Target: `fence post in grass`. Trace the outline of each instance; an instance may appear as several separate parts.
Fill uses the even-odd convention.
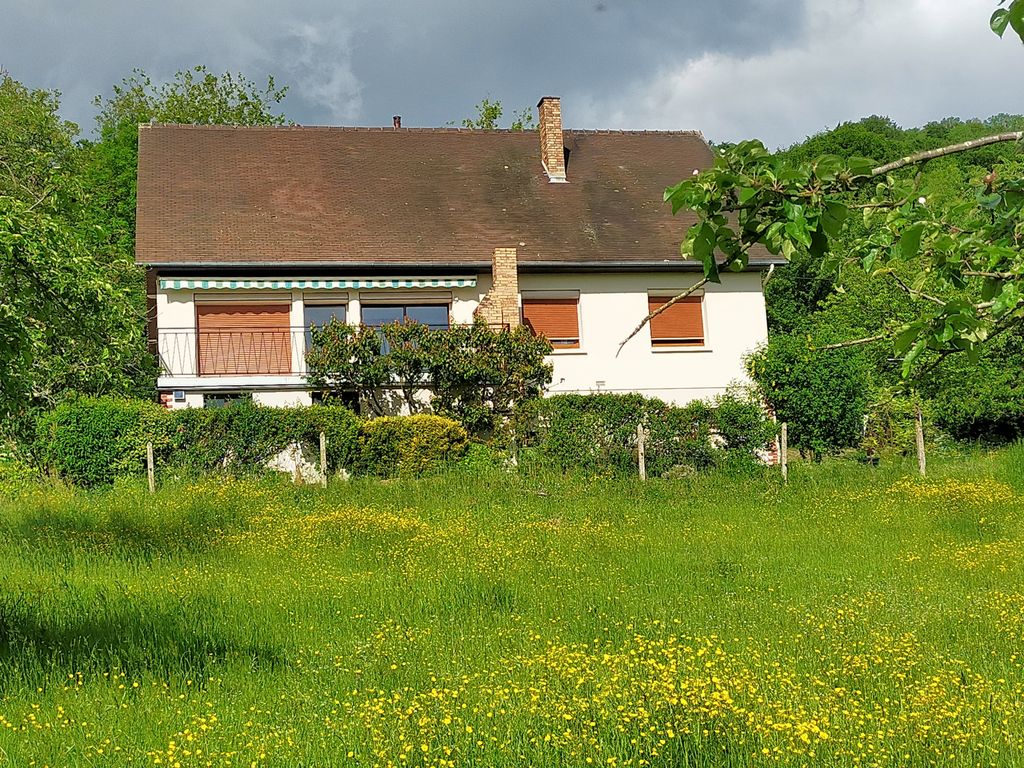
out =
[[[646,438],[646,431],[642,422],[637,424],[637,440],[638,466],[640,479],[646,481],[647,477],[646,466],[645,446]]]
[[[320,458],[320,464],[322,476],[321,483],[326,488],[328,475],[327,456],[326,450],[327,444],[325,432],[321,431],[319,436]]]
[[[779,456],[782,476],[784,483],[788,483],[788,423],[784,422],[781,424],[780,437],[780,449]]]
[[[154,456],[154,451],[152,442],[147,442],[146,448],[148,489],[150,494],[155,494],[155,479]]]
[[[915,408],[915,426],[916,448],[919,472],[922,477],[926,476],[926,460],[922,412],[919,402]]]

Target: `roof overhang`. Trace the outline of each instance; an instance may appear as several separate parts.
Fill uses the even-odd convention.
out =
[[[460,288],[475,287],[477,280],[475,275],[468,276],[373,278],[362,277],[352,278],[266,279],[191,277],[176,277],[160,279],[159,286],[161,290],[284,290],[390,289],[435,288]]]

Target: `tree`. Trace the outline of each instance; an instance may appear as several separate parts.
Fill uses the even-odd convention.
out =
[[[890,324],[862,341],[891,340],[902,359],[904,377],[929,349],[939,356],[964,351],[972,362],[979,359],[980,345],[1024,320],[1024,181],[1019,172],[1005,178],[993,171],[984,176],[972,204],[936,205],[921,186],[921,167],[933,160],[1005,142],[1022,142],[1024,131],[1014,130],[921,151],[881,165],[862,157],[844,158],[830,153],[800,163],[769,153],[759,141],[747,141],[719,150],[711,168],[666,190],[665,198],[675,212],[685,207],[697,212],[697,221],[688,231],[680,251],[702,263],[705,277],[687,291],[661,307],[660,312],[709,282],[720,282],[722,272],[744,270],[752,248],[763,248],[790,261],[804,254],[821,265],[824,272],[837,272],[841,261],[834,244],[847,236],[860,268],[875,276],[889,276],[915,303],[916,315],[910,322]],[[1011,26],[1024,43],[1024,0],[1003,1],[990,22],[999,35]],[[864,231],[853,235],[850,222],[861,219]],[[630,336],[635,335],[657,312],[650,314]]]
[[[18,419],[34,405],[47,403],[67,389],[94,391],[124,388],[132,372],[125,359],[125,350],[138,343],[141,333],[128,301],[112,284],[109,273],[94,257],[90,244],[90,228],[83,213],[85,195],[80,177],[80,156],[74,141],[78,127],[58,118],[59,95],[53,91],[31,90],[6,75],[0,76],[0,371],[0,415],[8,429],[18,428]]]
[[[272,76],[268,76],[265,87],[258,85],[241,74],[224,73],[216,76],[203,65],[177,72],[169,82],[157,85],[142,69],[133,70],[132,74],[113,87],[111,96],[96,96],[98,140],[85,143],[86,164],[85,180],[92,192],[91,207],[94,222],[105,230],[110,243],[118,254],[131,255],[134,249],[136,191],[136,178],[138,159],[138,125],[150,122],[197,124],[278,125],[287,123],[284,115],[275,111],[287,93],[287,87],[278,88]]]
[[[471,431],[481,435],[491,431],[510,416],[517,403],[539,396],[551,379],[552,369],[545,359],[551,352],[550,344],[544,337],[534,337],[526,327],[494,329],[481,321],[434,330],[420,323],[391,323],[378,328],[354,326],[333,320],[325,326],[310,328],[311,346],[306,355],[309,386],[332,394],[357,393],[361,409],[365,404],[374,415],[383,415],[393,404],[386,401],[387,391],[401,392],[402,402],[410,414],[428,410],[459,420]],[[420,397],[425,389],[432,393],[428,402]]]
[[[462,127],[475,129],[492,130],[499,128],[498,123],[504,112],[501,101],[491,101],[486,97],[474,107],[477,111],[477,118],[464,118],[461,123]],[[534,120],[532,111],[527,106],[520,110],[512,113],[512,121],[508,127],[509,130],[521,131],[534,129]]]

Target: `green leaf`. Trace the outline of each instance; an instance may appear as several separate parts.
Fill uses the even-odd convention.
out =
[[[926,348],[927,344],[926,340],[920,339],[907,354],[903,360],[902,369],[902,374],[904,378],[908,376],[913,364]]]
[[[1009,21],[1010,25],[1024,43],[1024,3],[1019,0],[1014,0],[1009,9]]]
[[[829,247],[829,240],[828,235],[824,232],[823,228],[820,227],[811,233],[811,244],[808,252],[816,259],[822,259],[828,251]]]
[[[896,353],[901,355],[905,353],[918,338],[922,329],[920,324],[915,323],[910,325],[903,330],[895,337],[894,344],[894,348]]]
[[[757,190],[750,187],[740,187],[738,190],[737,197],[740,204],[744,205],[757,195]]]
[[[999,37],[1003,36],[1010,22],[1010,12],[1005,9],[997,9],[990,18],[990,27]]]
[[[913,225],[904,231],[900,238],[900,247],[902,255],[905,260],[909,260],[915,258],[920,250],[921,241],[924,229],[924,226],[921,222]]]
[[[705,222],[700,227],[693,242],[693,256],[702,263],[705,278],[712,282],[719,283],[718,265],[715,256],[715,246],[717,239],[715,230],[711,225]]]
[[[823,228],[826,234],[833,238],[838,237],[841,233],[843,224],[849,214],[849,209],[844,205],[838,202],[832,201],[827,201],[821,214],[820,221]]]

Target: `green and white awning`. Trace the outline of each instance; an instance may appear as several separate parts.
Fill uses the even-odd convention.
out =
[[[270,289],[277,290],[300,289],[306,290],[357,289],[455,288],[476,287],[476,276],[469,277],[452,277],[386,278],[301,279],[294,280],[177,278],[160,280],[160,290],[224,289]]]

